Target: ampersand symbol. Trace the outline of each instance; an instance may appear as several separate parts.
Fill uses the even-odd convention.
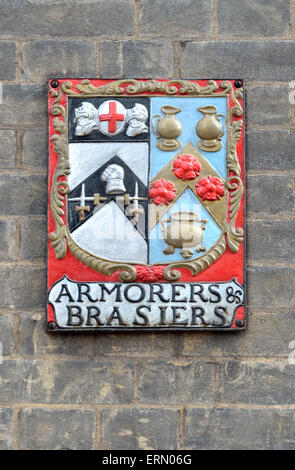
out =
[[[228,287],[226,290],[227,298],[228,299],[226,299],[228,303],[233,303],[235,302],[237,304],[241,303],[241,300],[240,295],[242,295],[242,291],[240,290],[238,290],[234,291],[233,287]]]

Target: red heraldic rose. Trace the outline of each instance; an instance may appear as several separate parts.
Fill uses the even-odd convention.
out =
[[[201,165],[197,157],[187,154],[179,156],[174,162],[172,170],[177,178],[182,179],[182,181],[195,179],[199,174],[201,170]]]
[[[142,281],[148,282],[152,282],[160,280],[163,276],[163,268],[160,266],[155,266],[151,267],[145,266],[138,266],[137,269],[137,280]]]
[[[164,204],[169,205],[170,202],[174,200],[175,196],[176,189],[173,183],[164,179],[160,179],[162,180],[157,180],[152,183],[150,187],[149,194],[150,197],[153,203],[157,205],[162,205]]]
[[[224,194],[224,183],[218,178],[210,176],[203,178],[197,183],[196,188],[197,194],[203,199],[201,200],[206,200],[211,201],[220,200],[221,198]]]

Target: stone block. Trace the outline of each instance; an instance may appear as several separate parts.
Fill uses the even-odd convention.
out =
[[[0,261],[11,261],[15,260],[16,250],[16,231],[15,222],[11,220],[0,220]]]
[[[9,408],[0,408],[0,450],[12,450],[13,438],[13,410]]]
[[[250,266],[247,270],[248,304],[250,308],[276,311],[279,308],[283,308],[288,309],[295,302],[295,270],[291,267],[263,266]]]
[[[215,365],[202,362],[184,361],[182,364],[180,361],[168,362],[160,361],[147,362],[139,367],[139,389],[138,394],[139,400],[143,403],[158,403],[167,405],[176,404],[184,404],[188,403],[195,404],[214,404],[215,398]]]
[[[11,314],[1,314],[0,317],[0,375],[1,373],[1,361],[2,355],[8,355],[12,354],[16,352],[14,337],[14,316]]]
[[[100,75],[104,78],[120,78],[122,74],[122,63],[121,65],[122,57],[121,59],[122,51],[121,53],[122,47],[122,43],[118,42],[104,41],[100,44]]]
[[[31,266],[2,266],[0,270],[0,308],[26,308],[30,309],[35,308],[45,308],[46,292],[46,282],[45,269]]]
[[[48,131],[44,129],[34,129],[30,130],[26,130],[24,134],[23,143],[23,162],[25,166],[35,169],[42,169],[47,170],[48,166]]]
[[[289,89],[287,84],[284,86],[277,87],[265,86],[259,86],[254,88],[246,89],[247,111],[247,121],[251,126],[256,125],[260,126],[286,124],[290,121],[291,107],[289,101]],[[267,132],[277,134],[277,131],[271,130]],[[262,143],[267,144],[267,139]]]
[[[96,415],[95,410],[61,409],[23,408],[19,413],[19,445],[21,450],[92,450],[94,446],[95,438]]]
[[[290,4],[290,0],[218,0],[218,22],[219,34],[230,37],[236,36],[261,37],[267,37],[272,38],[276,36],[283,36],[288,34],[291,21]]]
[[[16,163],[16,134],[14,130],[8,130],[0,130],[0,169],[11,169],[15,167]]]
[[[209,450],[289,450],[295,449],[295,440],[293,436],[293,432],[295,421],[295,415],[294,410],[276,409],[245,409],[236,407],[237,408],[200,409],[196,408],[185,411],[184,437],[184,449]]]
[[[286,358],[281,360],[273,361],[269,362],[233,361],[224,362],[221,366],[220,370],[218,399],[220,403],[224,403],[237,404],[237,403],[263,405],[285,405],[294,403],[295,375],[295,369],[294,365],[289,365]],[[285,344],[286,350],[288,349],[288,344]]]
[[[0,121],[2,125],[15,125],[20,126],[24,125],[36,126],[38,127],[47,125],[48,118],[47,103],[47,94],[45,86],[37,85],[3,84],[3,105],[0,106]]]
[[[111,333],[110,332],[104,333],[100,332],[99,335],[95,335],[93,346],[95,356],[96,354],[109,356],[126,355],[134,357],[170,357],[174,355],[178,342],[178,336],[173,333],[165,332],[165,334],[153,333],[136,331],[128,333],[119,332],[121,334]]]
[[[133,396],[133,366],[124,362],[95,360],[91,357],[91,360],[40,360],[32,359],[4,360],[1,366],[0,403],[17,403],[21,402],[51,404],[105,404],[112,405],[132,402]]]
[[[20,351],[21,355],[30,356],[65,356],[73,358],[85,359],[93,357],[93,343],[96,337],[98,342],[100,339],[99,335],[95,335],[89,334],[85,335],[67,334],[60,333],[58,334],[51,334],[46,332],[44,322],[44,315],[38,313],[33,314],[25,314],[20,316]]]
[[[128,36],[133,34],[134,26],[134,4],[132,0],[55,0],[51,1],[43,0],[2,0],[0,6],[0,30],[3,35],[11,36],[34,37],[42,36],[61,37],[100,37],[116,35],[120,36],[124,35]]]
[[[252,130],[247,133],[247,166],[248,170],[290,170],[294,170],[295,166],[293,149],[295,145],[295,139],[294,132],[284,129],[273,129],[269,130]]]
[[[0,80],[13,80],[17,78],[17,57],[18,53],[17,48],[17,43],[10,41],[0,41],[0,61],[1,65],[0,72]]]
[[[212,30],[213,1],[209,0],[205,2],[201,0],[183,0],[180,2],[177,0],[141,0],[140,27],[141,34],[150,34],[154,36],[159,36],[174,37],[178,35],[184,36],[190,34],[196,36],[200,36],[206,34],[210,35]]]
[[[173,49],[172,44],[167,41],[163,41],[158,43],[151,43],[147,41],[137,41],[131,42],[123,42],[123,76],[126,77],[157,78],[168,78],[173,76]]]
[[[0,176],[0,215],[20,215],[24,216],[35,215],[42,215],[46,214],[47,204],[47,179],[45,176],[36,174],[30,175],[21,174],[15,175],[5,174]]]
[[[174,450],[178,448],[178,411],[166,408],[158,409],[143,408],[129,409],[120,408],[122,409],[106,410],[102,410],[102,445],[104,449],[135,450]]]
[[[20,253],[21,259],[26,260],[32,260],[37,258],[41,258],[45,261],[46,257],[47,235],[47,226],[45,217],[40,219],[34,218],[27,218],[22,220],[21,224],[20,247]]]
[[[292,350],[289,347],[290,342],[294,340],[293,326],[294,318],[294,314],[286,314],[278,309],[278,313],[249,313],[247,330],[233,333],[227,332],[217,334],[212,332],[197,334],[187,332],[183,337],[183,347],[182,352],[183,356],[221,358],[227,357],[244,358],[251,357],[287,358]]]
[[[66,77],[96,77],[96,46],[94,42],[85,41],[64,41],[43,40],[39,41],[31,41],[24,44],[23,51],[23,81],[43,81],[55,76],[59,78]]]
[[[259,261],[279,262],[283,263],[287,261],[295,263],[295,255],[290,248],[292,245],[294,239],[295,227],[295,220],[289,219],[290,220],[274,221],[247,221],[247,253],[249,261]]]
[[[288,175],[276,175],[262,174],[264,175],[248,176],[247,181],[247,211],[248,215],[256,216],[258,214],[264,215],[270,219],[275,215],[279,215],[293,211],[295,205],[294,178]]]
[[[189,41],[182,43],[182,48],[180,56],[180,68],[182,78],[198,77],[200,79],[207,79],[212,76],[212,70],[214,70],[214,77],[221,78],[227,77],[234,79],[243,78],[247,80],[264,81],[288,81],[294,79],[294,75],[295,57],[293,52],[295,43],[291,41],[211,41],[197,42]]]

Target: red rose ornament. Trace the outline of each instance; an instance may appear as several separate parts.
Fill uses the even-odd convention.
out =
[[[195,179],[200,173],[201,169],[201,165],[197,157],[187,154],[179,156],[174,162],[172,170],[177,178],[181,179],[182,181]]]
[[[176,189],[173,183],[164,179],[160,179],[162,180],[157,180],[152,183],[150,187],[149,194],[150,197],[152,202],[157,205],[169,205],[170,202],[174,200],[175,196]]]
[[[224,194],[224,184],[220,179],[216,177],[208,176],[208,177],[200,179],[196,185],[196,189],[197,193],[202,199],[202,200],[206,200],[211,201],[220,200],[221,198]]]
[[[137,280],[139,281],[150,282],[154,282],[160,280],[163,276],[163,267],[159,266],[151,266],[153,267],[145,266],[138,266],[137,269]]]

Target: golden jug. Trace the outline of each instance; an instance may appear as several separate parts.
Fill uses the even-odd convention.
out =
[[[170,151],[177,150],[181,146],[181,142],[175,139],[179,137],[182,131],[182,124],[179,119],[175,118],[175,114],[179,113],[182,109],[170,105],[166,105],[161,107],[161,111],[165,114],[165,118],[159,114],[155,114],[152,118],[152,132],[156,135],[158,139],[162,139],[157,143],[157,147],[161,150],[166,151]],[[156,117],[160,117],[157,123],[157,130],[154,126],[154,122]]]
[[[225,121],[223,127],[219,118],[221,116],[225,118],[225,114],[217,114],[217,110],[216,106],[212,105],[208,105],[197,109],[203,114],[203,118],[199,121],[196,127],[196,133],[201,139],[198,143],[198,147],[202,150],[210,152],[214,152],[219,150],[222,148],[222,144],[221,139],[224,134],[225,130]]]
[[[196,248],[196,252],[206,251],[205,247],[201,245],[205,228],[207,222],[204,218],[200,221],[196,213],[183,211],[171,214],[170,218],[161,221],[163,235],[168,247],[163,250],[166,255],[173,254],[176,248],[181,248],[180,253],[183,258],[189,258],[193,255],[193,251],[189,248]],[[168,226],[169,222],[172,224]]]

